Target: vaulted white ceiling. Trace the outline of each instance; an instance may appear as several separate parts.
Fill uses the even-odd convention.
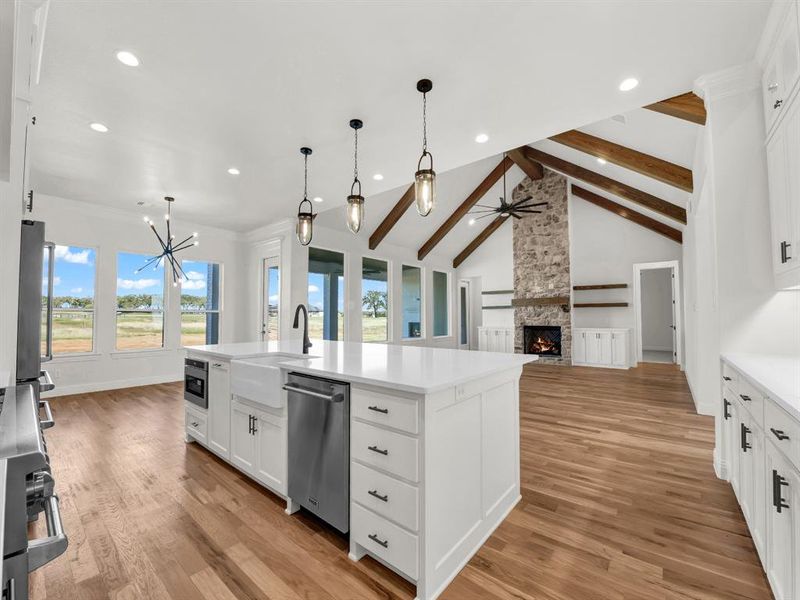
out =
[[[409,185],[419,153],[421,100],[413,85],[424,75],[435,81],[429,100],[430,146],[440,172],[486,159],[486,173],[501,151],[687,91],[698,75],[751,59],[769,4],[755,0],[734,3],[679,1],[655,3],[631,1],[495,3],[347,2],[114,2],[53,0],[48,19],[40,87],[35,90],[36,125],[32,153],[34,187],[44,193],[135,210],[139,201],[157,205],[164,194],[176,196],[175,215],[203,223],[245,231],[292,215],[302,194],[301,145],[312,146],[310,195],[325,198],[319,209],[343,204],[352,178],[352,132],[346,123],[355,116],[366,121],[360,140],[360,167],[370,208],[366,236],[399,196],[391,190]],[[114,58],[119,49],[132,50],[143,62],[137,69],[124,66]],[[623,94],[616,87],[627,76],[639,77],[641,86]],[[108,125],[109,133],[99,134],[87,128],[94,120]],[[475,170],[474,183],[462,182],[467,194],[485,174]],[[475,144],[475,134],[489,133],[489,143]],[[240,168],[241,176],[227,175],[230,166]],[[385,175],[382,182],[371,179],[377,171]]]

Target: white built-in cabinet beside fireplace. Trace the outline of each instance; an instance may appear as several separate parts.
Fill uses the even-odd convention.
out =
[[[513,328],[507,327],[478,327],[478,349],[482,351],[514,353],[514,333]]]
[[[627,369],[630,365],[629,350],[630,329],[599,328],[575,328],[571,331],[573,335],[572,344],[572,365]]]

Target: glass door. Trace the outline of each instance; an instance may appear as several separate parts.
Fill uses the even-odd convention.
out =
[[[263,341],[277,341],[280,337],[280,270],[279,257],[269,257],[264,259],[263,268],[262,322],[261,336]]]

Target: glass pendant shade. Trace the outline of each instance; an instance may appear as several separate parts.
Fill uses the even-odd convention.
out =
[[[436,175],[433,169],[433,163],[432,156],[429,152],[424,152],[418,164],[418,169],[415,174],[415,197],[416,207],[419,214],[424,217],[428,215],[435,206],[436,196]],[[426,155],[430,158],[430,169],[420,169],[421,164]]]
[[[347,199],[347,224],[349,229],[355,234],[359,232],[363,222],[364,214],[364,197],[360,195],[350,195]]]
[[[298,210],[297,235],[298,239],[302,246],[306,246],[311,242],[313,235],[313,220],[314,216],[311,210],[311,203],[306,198],[301,202],[299,212]],[[303,203],[308,203],[309,207],[307,211],[303,210]]]

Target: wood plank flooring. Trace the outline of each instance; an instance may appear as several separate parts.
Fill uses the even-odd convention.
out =
[[[627,371],[528,365],[521,381],[522,501],[440,598],[447,600],[510,600],[771,598],[770,592],[730,485],[715,478],[712,467],[713,419],[695,415],[684,377],[673,365],[650,365]],[[52,403],[57,425],[46,433],[70,544],[67,554],[31,575],[32,599],[338,599],[413,599],[414,587],[369,558],[353,564],[346,556],[347,541],[304,513],[287,517],[282,502],[197,445],[183,443],[183,403],[180,384],[167,384],[57,398]]]

